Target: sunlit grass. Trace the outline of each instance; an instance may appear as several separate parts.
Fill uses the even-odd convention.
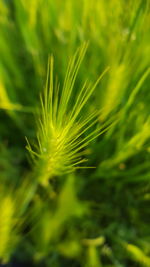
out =
[[[87,0],[76,1],[72,0],[27,0],[1,1],[0,3],[0,177],[1,181],[0,202],[0,263],[12,263],[14,258],[20,266],[27,259],[35,265],[60,267],[66,266],[84,267],[113,266],[117,267],[136,266],[150,266],[149,210],[150,190],[150,88],[150,33],[149,29],[150,7],[150,0],[97,0],[93,1]]]

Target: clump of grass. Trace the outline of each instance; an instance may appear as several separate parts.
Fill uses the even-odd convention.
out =
[[[150,0],[144,0],[95,0],[62,0],[25,0],[1,0],[0,6],[0,184],[7,190],[0,190],[0,257],[3,264],[7,262],[12,266],[13,257],[20,267],[27,257],[36,267],[38,262],[38,266],[93,267],[103,266],[108,267],[149,266],[150,258],[149,215],[150,185],[150,119],[149,114],[150,92],[149,88],[150,60],[149,32]],[[46,77],[46,63],[49,54],[53,54],[55,59],[51,56],[48,65],[47,83],[41,101],[41,108],[37,115],[38,121],[38,131],[33,125],[34,120],[33,114],[39,104],[38,97]],[[33,159],[31,170],[27,161],[24,136],[32,140],[37,139],[33,145],[28,143],[28,149]],[[96,77],[109,65],[110,69],[98,86],[99,79],[95,82]],[[74,55],[76,48],[89,39],[90,43],[86,54],[87,44],[83,45]],[[93,166],[98,168],[87,169],[75,171],[79,168],[83,168]],[[60,85],[54,77],[55,70],[59,77]],[[120,118],[112,125],[113,116]],[[110,126],[110,128],[105,134],[98,136]],[[71,55],[71,59],[66,73],[66,66]]]

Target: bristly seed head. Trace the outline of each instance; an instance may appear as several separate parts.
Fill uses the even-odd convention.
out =
[[[101,79],[108,69],[108,68],[104,71],[93,85],[89,85],[87,81],[84,83],[75,100],[71,110],[70,107],[75,82],[78,71],[87,49],[87,43],[84,43],[76,52],[69,62],[63,86],[62,91],[60,92],[58,83],[54,87],[53,76],[53,57],[51,56],[48,63],[48,69],[46,87],[44,93],[44,97],[41,97],[42,114],[39,123],[37,139],[38,139],[38,146],[36,146],[36,151],[33,151],[29,143],[28,144],[27,148],[31,153],[36,162],[36,169],[38,169],[38,175],[41,183],[46,183],[48,179],[56,175],[61,175],[72,171],[79,167],[79,165],[87,160],[83,158],[85,148],[89,143],[93,139],[100,134],[102,127],[98,127],[93,131],[85,135],[89,129],[98,122],[98,112],[96,111],[86,116],[86,118],[81,118],[81,112],[86,103]]]

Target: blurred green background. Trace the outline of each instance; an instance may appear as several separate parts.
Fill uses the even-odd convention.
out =
[[[95,267],[103,267],[150,266],[150,95],[150,0],[27,0],[0,0],[0,180],[0,262],[6,266],[12,266]],[[87,167],[94,166],[94,168],[77,169],[74,173],[54,176],[51,182],[54,193],[50,198],[48,189],[39,184],[34,192],[33,187],[34,183],[33,171],[37,166],[31,160],[25,147],[26,143],[25,136],[32,143],[36,143],[37,128],[36,123],[39,119],[39,111],[40,103],[39,96],[45,86],[48,56],[54,54],[54,76],[57,76],[62,88],[69,59],[84,42],[88,42],[88,48],[77,76],[73,91],[74,95],[79,94],[81,86],[87,79],[93,83],[108,66],[109,70],[105,75],[96,88],[90,100],[85,104],[84,115],[89,114],[95,109],[101,112],[98,120],[100,125],[111,119],[115,118],[115,123],[104,133],[91,142],[86,149]],[[71,106],[76,103],[73,98]]]

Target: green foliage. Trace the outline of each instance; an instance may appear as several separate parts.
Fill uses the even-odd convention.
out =
[[[54,0],[0,0],[0,7],[0,180],[0,263],[15,267],[14,260],[20,265],[67,267],[102,267],[150,266],[150,232],[149,228],[150,180],[150,57],[150,33],[149,29],[150,5],[149,0],[97,0],[93,1],[87,0]]]
[[[140,264],[140,265],[149,267],[150,265],[150,257],[146,256],[144,252],[142,251],[141,250],[141,249],[136,246],[131,244],[127,244],[127,246],[125,243],[125,247],[131,258]]]
[[[18,243],[20,239],[20,237],[19,233],[21,229],[21,227],[20,208],[17,207],[19,199],[16,192],[12,190],[11,191],[5,188],[0,187],[0,204],[1,202],[0,209],[0,215],[1,213],[0,222],[0,258],[2,262],[3,263],[7,263],[14,249]]]

